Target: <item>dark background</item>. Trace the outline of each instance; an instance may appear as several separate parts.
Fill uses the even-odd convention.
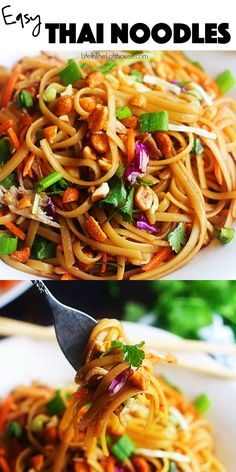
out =
[[[113,284],[106,282],[77,281],[59,282],[50,281],[45,283],[58,300],[65,304],[82,310],[95,318],[112,317],[122,319],[124,311],[124,305],[129,300],[144,303],[147,307],[152,305],[153,296],[147,282],[117,282]],[[45,325],[52,324],[52,319],[49,311],[47,302],[34,286],[11,303],[0,309],[0,315]]]

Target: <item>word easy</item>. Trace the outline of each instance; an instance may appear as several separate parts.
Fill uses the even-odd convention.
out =
[[[12,8],[11,5],[5,5],[1,10],[3,20],[6,26],[17,24],[18,24],[24,29],[26,25],[30,25],[33,27],[32,32],[33,37],[37,37],[40,33],[41,27],[41,19],[40,15],[31,16],[29,13],[22,13],[20,12],[16,14],[14,13]]]

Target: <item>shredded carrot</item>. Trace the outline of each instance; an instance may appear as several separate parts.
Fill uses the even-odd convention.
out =
[[[7,417],[12,406],[14,402],[14,398],[13,395],[9,395],[1,408],[0,413],[0,432],[2,432],[4,428]]]
[[[63,195],[63,203],[67,204],[68,203],[78,201],[79,197],[79,190],[76,188],[71,187],[67,187]]]
[[[3,472],[10,472],[10,468],[5,458],[1,457],[0,458],[0,470]]]
[[[18,227],[15,224],[11,222],[5,224],[6,228],[15,236],[22,240],[25,240],[26,238],[26,234]]]
[[[168,246],[167,246],[162,249],[156,254],[154,256],[148,263],[142,266],[142,270],[145,271],[150,271],[153,269],[162,262],[163,262],[171,255],[172,251],[172,249]]]
[[[90,470],[88,465],[84,462],[74,462],[74,472],[89,472],[89,470]]]
[[[86,388],[81,387],[80,389],[73,394],[73,397],[77,400],[87,399],[85,398],[88,396],[88,392]]]
[[[147,461],[147,460],[142,457],[134,457],[133,461],[134,461],[135,466],[135,470],[138,472],[150,472],[150,467]]]
[[[127,164],[129,165],[133,159],[134,158],[135,150],[135,145],[134,132],[133,128],[129,128],[127,132]]]
[[[44,176],[47,176],[50,172],[47,168],[45,164],[42,160],[43,159],[40,159],[39,164],[41,171]]]
[[[107,461],[106,472],[114,472],[115,470],[115,461],[113,457],[111,456],[109,457],[108,457]]]
[[[19,76],[21,72],[21,66],[19,63],[14,66],[14,67],[7,83],[2,97],[2,107],[7,107],[9,102],[11,101],[14,91],[15,86],[19,78]]]
[[[46,444],[50,444],[54,442],[56,439],[58,435],[58,430],[56,426],[51,426],[47,428],[45,428],[44,435],[44,441]]]
[[[27,131],[29,127],[27,124],[24,128],[23,127],[19,134],[19,143],[22,145],[25,139],[25,136]]]
[[[66,273],[62,275],[61,280],[75,280],[75,278],[71,275],[68,273]]]
[[[56,248],[58,248],[56,249],[62,252],[63,252],[63,245],[62,244],[58,244]]]
[[[103,264],[102,262],[101,272],[103,275],[106,271],[107,257],[107,253],[105,252],[103,252],[102,259]]]
[[[20,148],[20,143],[15,131],[14,131],[13,127],[9,127],[7,131],[10,138],[12,142],[14,148],[17,150]]]
[[[222,172],[218,163],[216,159],[214,161],[214,171],[216,179],[219,185],[221,186],[223,182],[223,177]]]
[[[23,171],[23,177],[26,177],[24,176],[29,175],[31,177],[33,176],[32,171],[32,165],[34,161],[35,157],[35,155],[31,153],[29,157],[26,160],[25,165]]]
[[[13,126],[13,121],[11,120],[7,120],[3,122],[0,126],[0,133],[4,132],[5,131],[9,128]]]
[[[19,132],[24,128],[27,126],[29,127],[33,121],[33,118],[28,114],[30,113],[25,112],[21,118],[20,118],[18,126],[18,130]]]
[[[30,461],[33,468],[37,472],[41,470],[44,464],[44,455],[42,454],[38,454],[32,457],[31,457]]]

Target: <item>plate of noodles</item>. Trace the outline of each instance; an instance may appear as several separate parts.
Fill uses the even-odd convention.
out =
[[[235,250],[234,223],[236,211],[236,110],[234,78],[236,71],[235,52],[215,52],[189,53],[192,59],[182,53],[153,51],[116,60],[88,59],[69,59],[44,53],[23,57],[8,56],[4,64],[14,67],[0,69],[0,99],[2,107],[0,114],[0,263],[6,278],[24,278],[41,277],[61,279],[110,280],[119,279],[141,280],[165,278],[235,278],[234,257]]]
[[[6,305],[18,297],[22,294],[31,286],[30,282],[24,281],[23,281],[22,281],[0,280],[0,308]]]
[[[93,331],[89,340],[86,358],[73,383],[75,373],[54,342],[34,341],[26,338],[14,337],[0,342],[1,371],[0,402],[0,464],[3,469],[25,472],[30,469],[46,471],[102,472],[153,471],[196,472],[202,470],[210,472],[233,472],[235,461],[235,446],[234,442],[235,416],[232,407],[235,397],[235,383],[175,367],[175,357],[169,355],[161,355],[155,350],[144,351],[142,340],[155,339],[155,349],[158,345],[158,339],[169,339],[174,336],[160,329],[124,322],[125,335],[119,322],[115,320],[101,320]],[[195,354],[195,361],[211,366],[216,364],[208,356]],[[136,345],[130,345],[125,336],[133,340]],[[15,361],[17,356],[17,369]]]

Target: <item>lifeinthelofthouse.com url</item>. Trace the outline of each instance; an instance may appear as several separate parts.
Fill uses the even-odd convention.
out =
[[[84,60],[84,59],[103,60],[114,60],[127,59],[134,58],[137,60],[148,60],[149,58],[149,54],[147,53],[136,53],[115,51],[109,52],[90,52],[85,51],[87,52],[81,52],[80,54],[80,58]]]

